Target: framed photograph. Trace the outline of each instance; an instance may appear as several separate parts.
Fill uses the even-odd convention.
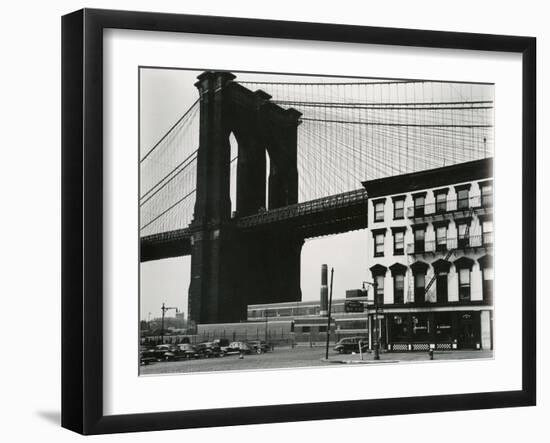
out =
[[[217,17],[83,9],[62,18],[62,270],[62,426],[83,434],[93,434],[524,406],[536,404],[536,250],[535,75],[536,43],[535,38]]]

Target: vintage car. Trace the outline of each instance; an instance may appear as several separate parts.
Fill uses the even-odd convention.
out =
[[[361,352],[366,352],[368,349],[368,337],[356,336],[358,337],[349,337],[341,339],[334,347],[335,351],[341,354],[345,354],[355,352],[359,352],[359,344],[361,347]]]
[[[226,354],[234,354],[241,353],[250,354],[253,350],[251,346],[246,342],[242,341],[235,341],[230,343],[226,350]]]
[[[269,344],[262,340],[254,340],[248,342],[248,345],[252,348],[252,352],[256,352],[258,354],[268,352],[272,350],[271,346]]]
[[[196,345],[195,347],[196,351],[199,355],[202,358],[219,357],[223,357],[225,354],[217,343],[213,342],[204,342]]]

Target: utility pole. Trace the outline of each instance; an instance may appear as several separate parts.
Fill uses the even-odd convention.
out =
[[[330,333],[331,319],[332,296],[333,294],[333,280],[334,268],[331,268],[331,272],[330,291],[329,298],[328,313],[327,322],[326,343],[326,354],[325,359],[328,360],[329,346]]]
[[[378,285],[375,278],[374,282],[370,282],[364,281],[363,284],[363,289],[365,289],[365,285],[369,285],[372,286],[374,294],[373,293],[374,311],[374,324],[373,333],[375,337],[374,344],[374,360],[380,360],[380,344],[378,315],[379,309],[378,299],[377,292],[377,287]]]
[[[178,312],[178,308],[176,307],[166,307],[164,302],[163,304],[162,302],[162,306],[161,308],[162,312],[161,323],[161,344],[164,344],[164,323],[165,315],[166,311],[171,310],[175,310],[177,314]]]
[[[268,342],[268,310],[266,309],[264,310],[265,316],[265,339],[266,345]]]

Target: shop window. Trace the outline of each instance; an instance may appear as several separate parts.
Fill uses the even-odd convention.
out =
[[[394,215],[394,219],[403,219],[404,217],[404,197],[400,198],[398,198],[394,199],[393,203]]]
[[[470,269],[466,268],[461,268],[463,269],[459,269],[459,301],[469,301],[471,294],[471,284],[470,280],[471,274]]]
[[[451,342],[453,340],[453,336],[452,317],[451,313],[445,312],[435,312],[436,334],[436,342],[439,343]]]
[[[390,315],[390,334],[391,342],[396,343],[407,343],[410,339],[409,335],[410,331],[409,324],[409,316],[405,314],[398,315]]]
[[[411,315],[412,321],[412,341],[419,342],[428,341],[431,339],[430,334],[430,326],[427,314],[419,314]]]
[[[395,232],[394,233],[394,255],[403,255],[404,253],[404,232],[402,231],[397,231]]]
[[[393,276],[394,282],[394,303],[400,304],[404,303],[404,275],[400,274],[397,274]]]

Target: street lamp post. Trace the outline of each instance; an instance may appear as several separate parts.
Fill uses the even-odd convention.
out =
[[[166,311],[171,310],[175,310],[177,314],[178,312],[178,308],[176,307],[165,307],[165,303],[162,303],[162,307],[161,308],[162,312],[161,323],[161,344],[164,344],[164,320]]]
[[[379,322],[378,314],[379,308],[377,293],[377,283],[375,279],[374,282],[370,282],[364,281],[363,284],[363,289],[366,290],[365,285],[372,286],[373,290],[374,318],[374,333],[375,337],[374,344],[374,360],[380,360],[380,351]]]

